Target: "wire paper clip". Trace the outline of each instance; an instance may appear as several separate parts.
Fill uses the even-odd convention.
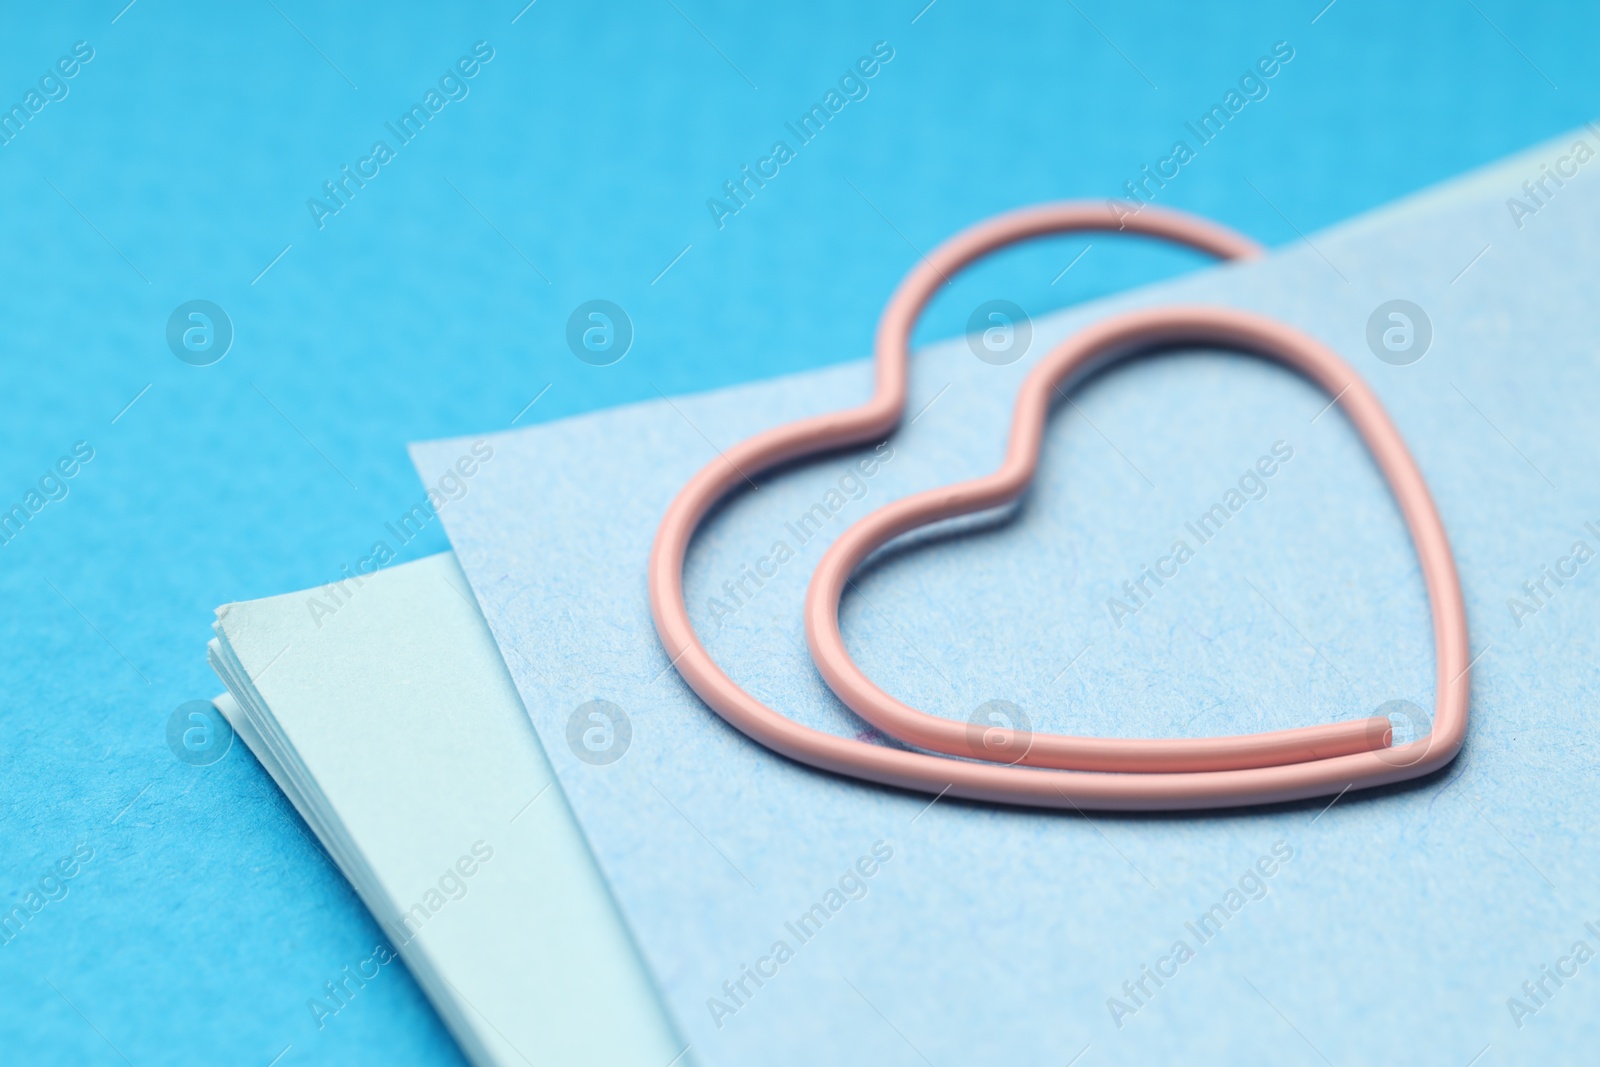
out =
[[[905,409],[911,332],[926,303],[956,272],[993,251],[1026,239],[1077,232],[1129,232],[1162,239],[1228,259],[1257,258],[1259,245],[1225,228],[1187,214],[1147,206],[1136,215],[1118,214],[1100,202],[1066,202],[1013,211],[975,225],[942,244],[907,275],[882,313],[875,342],[876,389],[867,404],[773,428],[730,448],[687,482],[667,510],[651,548],[648,577],[652,614],[665,651],[684,680],[720,716],[755,742],[809,766],[875,783],[933,794],[1036,807],[1114,810],[1205,809],[1286,801],[1381,785],[1426,775],[1451,761],[1466,737],[1470,683],[1465,609],[1449,541],[1420,470],[1377,397],[1343,359],[1311,336],[1263,316],[1216,306],[1173,306],[1129,312],[1097,323],[1064,340],[1031,370],[1018,393],[1005,462],[993,474],[895,500],[852,525],[830,546],[811,579],[803,611],[810,654],[828,685],[853,712],[911,749],[866,743],[802,726],[753,698],[719,668],[695,635],[683,597],[682,570],[690,540],[709,510],[753,476],[798,459],[881,440],[897,426]],[[1005,505],[1023,494],[1032,480],[1054,393],[1091,372],[1133,355],[1188,344],[1230,348],[1280,362],[1315,382],[1343,408],[1391,487],[1417,552],[1431,608],[1436,650],[1436,706],[1430,734],[1394,747],[1390,720],[1379,717],[1249,735],[1195,739],[1107,739],[972,727],[907,706],[877,687],[849,657],[838,625],[839,598],[854,568],[891,539],[934,522]]]

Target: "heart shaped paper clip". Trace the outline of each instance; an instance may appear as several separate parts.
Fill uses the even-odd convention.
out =
[[[681,676],[712,709],[754,741],[802,763],[859,779],[934,794],[1030,806],[1114,810],[1177,810],[1249,805],[1299,799],[1415,778],[1449,763],[1465,740],[1470,682],[1465,611],[1449,542],[1421,473],[1376,396],[1341,357],[1303,332],[1261,316],[1220,307],[1178,306],[1129,312],[1088,327],[1058,345],[1031,370],[1018,395],[1005,462],[989,476],[916,494],[878,509],[849,528],[826,552],[810,583],[804,611],[808,643],[822,676],[845,703],[875,727],[920,751],[865,743],[805,727],[764,705],[734,683],[711,658],[693,631],[683,596],[682,569],[688,546],[704,515],[752,476],[797,459],[880,440],[893,431],[904,411],[912,328],[929,299],[959,270],[994,250],[1029,238],[1083,231],[1130,232],[1168,240],[1230,260],[1260,256],[1256,244],[1220,226],[1177,212],[1148,207],[1120,218],[1104,203],[1067,202],[1010,212],[974,226],[941,245],[906,277],[885,309],[876,337],[876,392],[865,405],[780,426],[732,447],[693,476],[669,506],[652,546],[648,578],[653,617],[664,649]],[[1395,747],[1388,719],[1376,718],[1235,737],[1131,740],[987,732],[975,742],[966,724],[930,715],[895,700],[870,681],[848,655],[837,623],[840,595],[854,567],[890,539],[932,522],[999,506],[1018,498],[1032,480],[1053,394],[1092,370],[1139,353],[1188,344],[1237,349],[1283,363],[1318,384],[1341,405],[1391,486],[1419,558],[1432,613],[1436,653],[1436,707],[1431,734]]]

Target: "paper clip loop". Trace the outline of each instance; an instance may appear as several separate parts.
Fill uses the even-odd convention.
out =
[[[911,749],[859,742],[802,726],[756,700],[718,667],[693,631],[683,594],[682,570],[689,543],[708,511],[753,476],[798,459],[884,439],[904,415],[912,327],[929,300],[957,271],[997,249],[1036,237],[1094,231],[1127,232],[1163,239],[1226,259],[1256,258],[1262,250],[1247,238],[1191,215],[1147,206],[1131,215],[1099,202],[1064,202],[1006,213],[965,230],[926,256],[898,287],[880,320],[875,347],[876,389],[867,404],[769,429],[729,449],[685,483],[663,518],[651,550],[648,579],[653,618],[668,658],[693,690],[730,724],[765,747],[813,767],[871,782],[933,794],[1036,807],[1114,810],[1180,810],[1265,804],[1382,785],[1428,774],[1452,760],[1466,737],[1470,682],[1465,608],[1448,539],[1422,475],[1377,397],[1342,358],[1312,337],[1270,318],[1217,306],[1174,306],[1129,312],[1094,324],[1061,342],[1030,371],[1018,393],[1005,462],[992,474],[891,502],[852,525],[830,546],[810,581],[804,611],[808,646],[828,686],[858,715]],[[1436,650],[1436,707],[1430,734],[1395,747],[1388,718],[1374,718],[1240,736],[1196,739],[1111,739],[989,730],[973,734],[968,725],[910,708],[876,686],[850,658],[838,626],[838,603],[851,573],[871,553],[894,538],[927,524],[1000,506],[1020,497],[1032,480],[1053,396],[1087,373],[1133,355],[1190,343],[1241,350],[1284,364],[1317,384],[1341,405],[1391,487],[1417,552],[1431,608]]]

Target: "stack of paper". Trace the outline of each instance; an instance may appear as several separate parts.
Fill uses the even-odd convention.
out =
[[[909,421],[867,479],[849,454],[776,475],[719,511],[695,542],[685,579],[692,616],[714,656],[751,693],[808,726],[886,744],[827,692],[807,657],[799,610],[812,566],[842,528],[891,499],[993,469],[1003,452],[1016,385],[1054,341],[1115,309],[1183,301],[1243,306],[1289,321],[1338,349],[1374,386],[1408,440],[1439,504],[1462,574],[1476,658],[1472,733],[1461,759],[1433,779],[1319,803],[1202,815],[1085,818],[912,796],[811,771],[758,747],[715,717],[672,672],[651,626],[643,570],[666,503],[719,446],[871,392],[864,362],[684,399],[635,405],[489,438],[469,495],[443,515],[456,554],[369,578],[318,628],[301,595],[223,608],[212,658],[240,705],[231,716],[387,928],[417,915],[401,951],[474,1060],[505,1063],[505,1046],[557,1062],[900,1063],[1208,1061],[1323,1062],[1548,1057],[1600,1036],[1600,980],[1525,990],[1600,925],[1588,892],[1600,863],[1552,827],[1551,810],[1579,831],[1600,822],[1586,762],[1600,731],[1576,706],[1591,686],[1600,600],[1582,564],[1599,550],[1600,496],[1590,486],[1600,257],[1600,184],[1581,171],[1529,216],[1508,212],[1507,198],[1594,136],[1584,131],[1251,264],[1231,265],[1036,322],[1028,357],[1006,368],[978,361],[960,340],[916,354]],[[958,720],[996,697],[1026,708],[1035,729],[1110,736],[1204,736],[1360,717],[1398,700],[1433,707],[1432,630],[1415,558],[1385,485],[1327,397],[1274,367],[1223,352],[1156,360],[1097,381],[1055,415],[1035,487],[1015,517],[885,552],[863,569],[842,613],[851,652],[880,686],[912,704]],[[1289,456],[1260,494],[1131,616],[1107,604],[1266,452]],[[1414,358],[1373,341],[1372,322],[1395,299],[1420,309],[1431,337]],[[425,481],[453,469],[472,441],[414,446]],[[821,530],[793,524],[821,504],[833,517]],[[785,565],[746,577],[782,541]],[[494,856],[455,878],[480,841]]]
[[[452,555],[443,554],[345,583],[333,616],[311,608],[331,602],[325,589],[224,606],[219,612],[209,659],[230,690],[217,704],[298,810],[369,908],[475,1065],[596,1062],[661,1067],[681,1051],[624,929]],[[389,960],[378,951],[364,975],[347,978],[349,995]]]

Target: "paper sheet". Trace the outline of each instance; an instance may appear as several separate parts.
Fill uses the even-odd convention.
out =
[[[1593,767],[1599,731],[1585,706],[1596,679],[1597,563],[1573,564],[1575,541],[1600,551],[1600,497],[1595,490],[1600,191],[1591,163],[1519,226],[1506,201],[1591,133],[1580,132],[1399,207],[1330,230],[1255,264],[1228,266],[1036,322],[1027,358],[991,367],[959,339],[915,354],[908,418],[871,476],[851,473],[863,450],[766,477],[717,513],[690,551],[690,610],[713,655],[752,693],[798,721],[843,735],[880,740],[826,691],[805,653],[799,606],[813,565],[844,525],[902,495],[990,470],[1000,461],[1016,384],[1054,339],[1117,308],[1190,300],[1259,310],[1297,325],[1342,351],[1381,395],[1431,483],[1462,572],[1476,662],[1470,740],[1455,764],[1429,780],[1340,799],[1207,815],[1086,817],[941,801],[819,774],[764,751],[710,713],[669,668],[650,623],[643,568],[666,503],[715,451],[765,428],[868,396],[866,363],[576,418],[489,438],[495,456],[443,518],[537,730],[678,1026],[701,1063],[1064,1063],[1092,1048],[1092,1062],[1466,1062],[1493,1046],[1508,1063],[1561,1054],[1600,1038],[1600,963],[1538,993],[1541,966],[1570,968],[1576,941],[1600,952]],[[891,550],[860,573],[842,608],[846,641],[868,674],[903,701],[961,721],[991,698],[1022,706],[1037,729],[1120,736],[1201,736],[1362,717],[1397,699],[1432,709],[1434,659],[1418,564],[1384,483],[1329,399],[1285,371],[1228,353],[1194,353],[1145,361],[1092,382],[1055,413],[1036,485],[1016,515]],[[1368,344],[1369,322],[1395,298],[1421,306],[1433,335],[1421,360],[1401,366]],[[632,734],[622,759],[596,767],[568,739],[574,713],[596,699],[622,710]],[[1126,587],[1182,539],[1194,553],[1175,577],[1135,598]],[[1236,490],[1250,498],[1203,544],[1185,525]],[[462,453],[462,441],[413,446],[419,472],[430,482]],[[1258,486],[1244,474],[1272,454],[1276,472]],[[818,504],[833,516],[817,533],[801,524]]]
[[[219,704],[316,833],[385,930],[387,948],[398,950],[474,1064],[593,1063],[661,1067],[681,1050],[561,793],[453,557],[446,553],[328,587],[220,608],[211,661],[245,707]],[[384,966],[399,965],[377,951],[318,999],[333,1014]]]

